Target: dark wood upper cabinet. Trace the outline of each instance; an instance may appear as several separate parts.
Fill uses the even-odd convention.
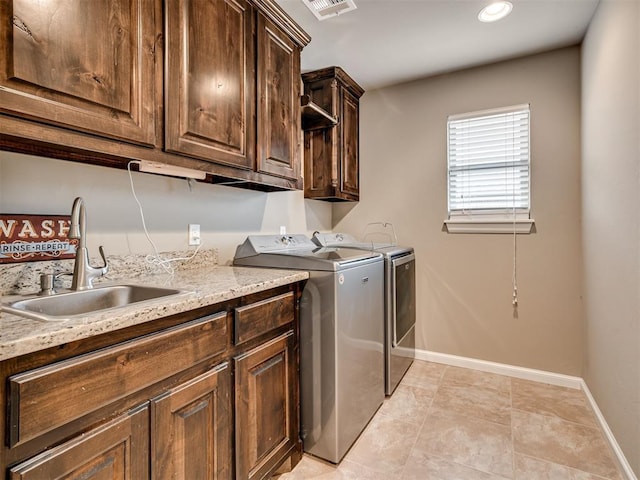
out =
[[[273,21],[245,0],[219,0],[211,3],[194,0],[179,0],[167,4],[167,71],[165,83],[165,120],[166,128],[165,149],[169,151],[289,179],[298,182],[300,175],[299,142],[300,46]]]
[[[258,171],[296,180],[300,175],[299,144],[300,128],[300,49],[279,27],[263,16],[259,16],[257,34],[258,42],[258,76],[257,80],[258,92]]]
[[[330,67],[303,74],[305,101],[313,103],[315,109],[319,109],[325,112],[329,118],[333,117],[337,118],[337,125],[333,126],[318,125],[312,118],[307,122],[304,134],[304,157],[305,197],[331,201],[359,201],[359,100],[365,91],[339,67]]]
[[[346,196],[351,195],[355,201],[359,198],[359,97],[351,91],[345,85],[340,87],[340,116],[341,120],[340,133],[340,149],[341,155],[339,164],[340,166],[340,192]]]
[[[300,51],[311,39],[273,0],[50,0],[38,3],[28,0],[3,0],[0,4],[0,149],[122,168],[132,160],[156,162],[206,171],[206,181],[268,191],[301,189],[300,126]]]
[[[133,143],[151,146],[155,144],[154,101],[155,35],[154,24],[156,12],[153,0],[125,0],[83,1],[53,0],[45,2],[35,2],[28,0],[5,0],[0,3],[0,16],[3,20],[0,29],[0,108],[2,112],[59,126]]]
[[[215,2],[196,0],[177,0],[166,3],[166,33],[165,124],[166,128],[165,149],[170,151],[245,168],[252,168],[255,155],[255,83],[254,79],[255,49],[253,35],[254,9],[246,0],[220,0]]]

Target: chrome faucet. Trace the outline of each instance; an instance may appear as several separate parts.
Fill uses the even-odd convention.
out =
[[[89,263],[89,257],[88,250],[86,246],[86,215],[83,198],[77,197],[74,201],[71,214],[71,224],[68,239],[79,239],[75,260],[71,290],[84,290],[93,288],[93,279],[104,275],[108,272],[108,266],[102,245],[98,248],[104,263],[104,267],[92,267]]]

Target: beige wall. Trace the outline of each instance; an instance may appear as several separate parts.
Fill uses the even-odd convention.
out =
[[[361,103],[361,200],[358,205],[334,205],[334,230],[360,234],[367,222],[388,221],[394,224],[400,244],[414,246],[417,257],[417,347],[423,349],[580,376],[583,359],[583,327],[581,319],[580,159],[580,49],[574,47],[534,56],[422,80],[365,93]],[[523,103],[531,103],[532,173],[532,215],[536,222],[536,234],[518,236],[518,279],[519,305],[518,318],[514,318],[511,303],[512,297],[513,237],[508,235],[448,234],[441,231],[447,212],[446,165],[446,123],[447,115]]]
[[[635,0],[602,1],[584,44],[581,68],[579,47],[575,47],[368,92],[361,100],[361,203],[333,205],[304,199],[301,192],[264,193],[198,183],[191,192],[184,180],[134,173],[135,187],[145,208],[148,227],[160,250],[186,250],[187,223],[200,223],[205,247],[219,248],[221,264],[231,261],[236,245],[251,233],[276,233],[283,224],[290,232],[345,231],[359,236],[368,222],[389,221],[394,224],[400,244],[415,246],[418,259],[418,348],[569,374],[584,375],[634,470],[640,471],[640,145],[638,110],[640,106],[640,8]],[[511,305],[512,237],[508,235],[451,235],[441,231],[446,212],[446,115],[522,103],[531,103],[532,165],[532,214],[536,222],[535,234],[518,236],[518,278],[520,307],[515,319]],[[112,254],[150,252],[125,171],[0,152],[0,213],[68,213],[74,196],[83,196],[87,202],[90,246],[94,254],[100,243]],[[583,164],[581,172],[581,99]],[[581,299],[584,287],[584,315]]]
[[[583,137],[583,165],[582,180],[583,196],[584,298],[586,325],[586,360],[585,379],[614,434],[636,474],[640,474],[640,169],[640,2],[625,0],[606,0],[600,3],[583,45]]]
[[[219,263],[224,264],[232,260],[237,245],[251,233],[278,233],[281,225],[291,232],[304,233],[331,228],[331,207],[324,202],[305,200],[301,191],[266,193],[208,184],[196,183],[191,192],[186,180],[134,172],[133,177],[136,191],[143,206],[149,232],[160,251],[187,250],[187,224],[200,223],[204,247],[219,249]],[[152,250],[144,236],[138,208],[132,195],[128,175],[126,171],[11,153],[0,151],[0,213],[69,214],[74,197],[80,196],[85,199],[88,216],[88,240],[91,253],[97,255],[97,246],[104,244],[107,254],[148,253]]]

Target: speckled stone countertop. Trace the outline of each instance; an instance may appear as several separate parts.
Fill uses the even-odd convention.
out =
[[[46,322],[0,312],[0,360],[3,360],[81,339],[214,304],[249,294],[307,279],[308,272],[298,271],[222,266],[209,266],[202,268],[179,271],[172,275],[161,273],[139,275],[129,281],[121,279],[113,283],[153,286],[180,289],[189,292],[176,296],[167,297],[116,309],[101,312],[60,322]]]

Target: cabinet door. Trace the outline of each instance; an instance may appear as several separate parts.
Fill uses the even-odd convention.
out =
[[[165,150],[240,167],[252,168],[255,155],[255,89],[253,25],[253,10],[246,0],[220,0],[212,1],[190,0],[173,0],[165,3],[167,45],[166,54],[165,103]]]
[[[304,132],[304,180],[305,198],[329,198],[335,196],[338,189],[338,170],[339,166],[338,150],[340,127],[336,126],[330,128],[313,130]]]
[[[341,101],[341,140],[340,189],[342,193],[353,195],[357,201],[359,193],[359,99],[353,95],[345,88],[341,88],[340,103]]]
[[[295,336],[292,330],[273,340],[235,358],[236,416],[236,473],[239,480],[262,478],[277,465],[296,444],[298,432],[298,410],[295,402],[297,385],[296,378],[296,363],[294,347]]]
[[[221,365],[168,392],[164,395],[152,401],[152,479],[198,479],[227,480],[231,478],[231,443],[230,420],[231,416],[230,403],[230,375],[227,361]]]
[[[121,416],[105,425],[81,435],[65,443],[45,452],[10,469],[10,480],[32,480],[53,479],[78,480],[100,480],[104,479],[119,480],[136,480],[149,478],[148,460],[149,456],[149,415],[148,406],[146,403],[143,407]]]
[[[154,117],[154,90],[155,10],[153,0],[121,0],[85,1],[51,0],[40,2],[29,0],[3,0],[0,4],[0,108],[3,112],[77,130],[146,145],[155,144]]]
[[[259,14],[257,31],[258,45],[258,171],[295,180],[300,176],[300,161],[298,157],[300,134],[300,49],[272,22]]]

